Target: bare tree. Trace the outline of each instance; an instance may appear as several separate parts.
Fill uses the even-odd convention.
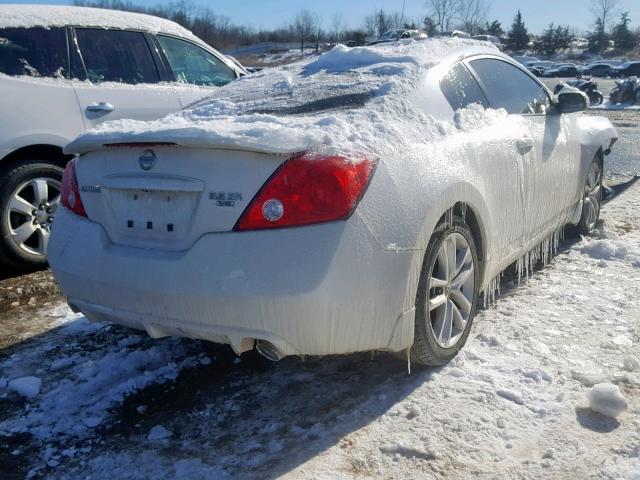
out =
[[[378,37],[390,30],[398,29],[402,27],[402,16],[399,12],[389,13],[381,9],[374,13],[366,16],[364,20],[364,27],[368,35]]]
[[[458,21],[461,29],[472,35],[478,34],[486,20],[486,15],[489,8],[486,0],[460,0],[458,8]]]
[[[430,16],[435,23],[440,32],[449,31],[451,27],[457,20],[460,12],[461,4],[460,0],[428,0],[427,5],[430,10]]]
[[[341,13],[334,13],[331,18],[330,40],[335,43],[339,41],[343,35],[343,34],[346,29],[346,23]]]
[[[599,20],[596,21],[601,24],[604,31],[610,25],[614,16],[616,15],[619,3],[619,0],[592,0],[591,5],[591,10],[595,17]]]
[[[317,34],[319,29],[319,19],[317,15],[304,8],[297,13],[294,19],[292,27],[296,34],[301,46],[301,53],[304,49],[305,41],[313,40]]]

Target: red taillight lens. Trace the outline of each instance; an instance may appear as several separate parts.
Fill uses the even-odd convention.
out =
[[[311,156],[303,154],[287,160],[272,176],[257,194],[241,216],[234,228],[235,231],[290,227],[345,219],[352,213],[365,191],[374,171],[375,163],[369,159],[353,162],[339,156]]]
[[[60,197],[61,195],[61,204],[74,213],[83,217],[87,217],[85,209],[80,196],[75,167],[76,160],[72,159],[66,166],[63,176]]]

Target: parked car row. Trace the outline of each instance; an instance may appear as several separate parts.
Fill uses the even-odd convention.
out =
[[[151,16],[130,13],[114,15],[106,10],[74,7],[20,6],[0,5],[0,136],[0,261],[19,267],[31,268],[45,265],[51,226],[58,207],[63,169],[71,156],[62,153],[63,147],[85,129],[94,127],[105,121],[129,118],[140,120],[156,119],[180,109],[247,73],[241,65],[225,56],[174,23]]]
[[[631,61],[623,63],[601,61],[585,65],[579,65],[572,63],[556,63],[549,61],[529,60],[522,62],[532,73],[539,77],[554,78],[584,77],[617,78],[636,76],[640,76],[640,61]]]

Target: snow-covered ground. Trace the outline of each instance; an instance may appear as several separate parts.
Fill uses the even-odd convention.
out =
[[[186,339],[154,340],[126,328],[90,323],[62,306],[40,312],[49,330],[0,351],[0,477],[205,479],[230,478],[523,478],[587,478],[640,479],[640,182],[610,202],[603,210],[604,223],[595,236],[567,245],[551,263],[516,288],[511,280],[503,281],[501,298],[478,315],[468,344],[456,360],[442,369],[406,371],[406,360],[387,354],[305,359],[289,358],[273,365],[250,355],[237,360],[228,348]]]

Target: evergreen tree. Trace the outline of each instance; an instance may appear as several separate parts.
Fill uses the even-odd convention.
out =
[[[482,32],[482,33],[499,37],[505,34],[500,22],[496,20],[495,20],[491,23],[486,22],[485,27]]]
[[[626,12],[621,15],[620,23],[613,28],[612,39],[614,41],[616,49],[625,51],[633,49],[637,44],[637,39],[629,28],[629,24],[631,21],[629,17],[629,12]]]
[[[589,34],[589,51],[593,53],[600,53],[606,50],[609,46],[609,36],[606,32],[605,24],[600,17],[596,19],[594,31]]]
[[[543,54],[549,57],[554,55],[557,50],[555,34],[556,30],[554,23],[551,23],[548,28],[544,31],[543,35],[539,38],[535,45],[535,51],[538,53]]]
[[[510,49],[515,51],[520,50],[524,50],[527,46],[529,42],[529,37],[527,29],[523,20],[521,12],[518,10],[517,14],[515,18],[510,32],[509,33],[509,43],[508,45]]]
[[[550,57],[556,54],[558,50],[564,50],[569,47],[571,37],[569,33],[569,26],[556,26],[552,22],[536,43],[535,48],[536,52]]]
[[[430,37],[436,34],[438,30],[437,31],[437,26],[435,21],[434,21],[432,17],[428,16],[426,16],[423,20],[423,25],[425,33]]]

